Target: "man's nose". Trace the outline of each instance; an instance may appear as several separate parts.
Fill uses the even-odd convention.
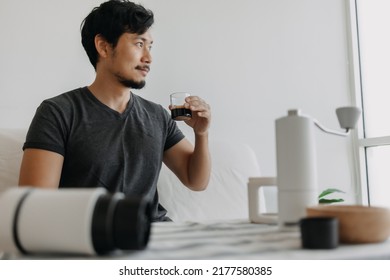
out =
[[[145,49],[142,59],[142,62],[150,64],[152,62],[152,58],[151,51],[149,49]]]

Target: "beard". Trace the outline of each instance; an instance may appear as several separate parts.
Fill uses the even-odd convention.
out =
[[[137,89],[142,89],[146,84],[145,80],[139,81],[138,82],[131,79],[127,79],[118,74],[116,76],[119,82],[124,86],[128,88]]]

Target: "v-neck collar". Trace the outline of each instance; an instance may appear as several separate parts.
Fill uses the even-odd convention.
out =
[[[135,95],[130,91],[129,90],[130,97],[129,102],[128,102],[125,110],[121,113],[111,108],[105,104],[101,102],[98,98],[96,98],[93,94],[88,88],[87,86],[83,88],[85,89],[84,90],[88,96],[92,101],[94,103],[98,106],[104,110],[109,112],[122,119],[127,117],[133,106],[134,102],[134,97]]]

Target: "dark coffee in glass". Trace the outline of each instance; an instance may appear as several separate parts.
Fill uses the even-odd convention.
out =
[[[186,120],[188,120],[192,118],[192,111],[189,109],[187,109],[182,106],[178,106],[171,110],[171,113],[172,119],[179,121]]]
[[[172,119],[176,120],[177,121],[183,121],[188,120],[192,118],[192,111],[189,109],[185,108],[186,100],[186,98],[190,96],[191,95],[187,92],[175,92],[170,95],[171,107],[170,106]]]

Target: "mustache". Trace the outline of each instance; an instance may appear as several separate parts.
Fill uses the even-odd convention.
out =
[[[144,66],[137,66],[136,69],[139,70],[145,70],[149,72],[150,70],[150,66],[146,65]]]

